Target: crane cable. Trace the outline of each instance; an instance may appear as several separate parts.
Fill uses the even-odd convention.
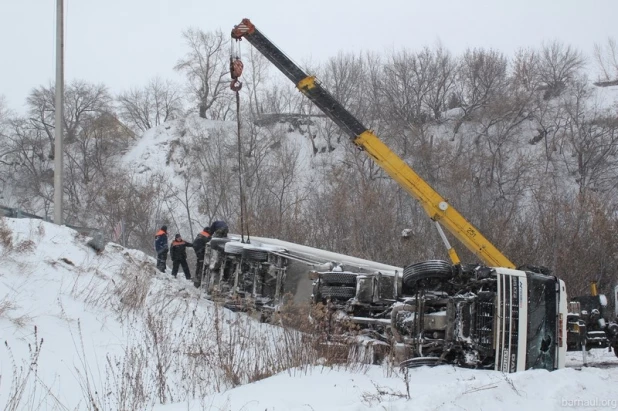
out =
[[[236,100],[237,122],[237,145],[238,167],[239,192],[240,200],[241,237],[241,242],[245,244],[244,235],[244,231],[245,227],[244,216],[246,212],[246,201],[245,203],[242,181],[242,157],[241,132],[240,91],[242,87],[242,84],[239,80],[243,70],[243,64],[240,58],[240,42],[238,45],[238,49],[234,51],[234,38],[231,43],[230,64],[230,74],[232,79],[230,87],[235,93]],[[250,243],[248,223],[247,221],[247,243]]]
[[[238,169],[239,192],[240,200],[240,208],[241,230],[241,242],[245,244],[244,235],[244,231],[245,225],[244,221],[245,207],[244,194],[242,182],[242,159],[241,136],[240,101],[240,95],[239,91],[235,91],[236,97],[237,123],[237,147]],[[247,244],[249,241],[249,237],[247,234]],[[247,232],[248,235],[248,229]]]

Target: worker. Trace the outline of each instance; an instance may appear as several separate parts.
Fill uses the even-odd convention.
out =
[[[226,222],[222,220],[215,220],[210,226],[210,228],[209,232],[211,233],[212,237],[227,237],[227,235],[229,230],[228,226]]]
[[[191,280],[191,274],[187,262],[187,258],[186,247],[193,247],[193,243],[186,242],[183,240],[180,234],[175,234],[175,238],[171,245],[171,257],[173,266],[171,275],[176,278],[179,266],[182,266],[183,272],[187,280]]]
[[[194,278],[194,284],[196,288],[199,288],[201,284],[203,266],[205,257],[206,245],[211,239],[210,227],[205,227],[196,237],[193,243],[193,248],[197,257],[196,270]]]
[[[168,243],[167,230],[167,226],[163,225],[160,229],[155,236],[155,241],[154,245],[157,256],[157,267],[161,272],[165,272],[166,268],[166,262],[169,248]]]

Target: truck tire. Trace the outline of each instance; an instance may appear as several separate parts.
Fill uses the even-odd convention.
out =
[[[352,273],[328,272],[329,273],[324,273],[320,275],[321,283],[327,285],[343,285],[356,286],[356,279],[357,275]]]
[[[441,357],[414,357],[416,358],[411,358],[404,361],[400,363],[400,368],[414,368],[424,366],[434,367],[435,366],[444,364],[444,361],[439,358]]]
[[[434,279],[447,280],[453,277],[453,270],[452,266],[449,262],[441,260],[431,260],[414,264],[404,267],[403,276],[403,285],[409,289],[414,289],[419,280]]]
[[[347,300],[354,297],[356,293],[356,287],[340,287],[326,286],[322,286],[319,290],[319,294],[324,298],[338,299]]]
[[[229,238],[219,238],[215,237],[217,238],[212,238],[209,243],[211,249],[223,252],[224,251],[225,243],[226,243],[232,240]]]
[[[251,248],[244,248],[242,251],[242,258],[250,261],[263,262],[268,261],[268,252],[264,250],[255,249]]]

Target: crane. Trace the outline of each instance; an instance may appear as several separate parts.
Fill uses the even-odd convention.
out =
[[[450,244],[442,228],[442,225],[469,250],[473,253],[485,264],[491,267],[515,268],[514,264],[486,238],[445,199],[384,143],[373,131],[369,129],[334,98],[320,83],[317,78],[306,73],[260,32],[250,20],[245,18],[231,31],[231,37],[238,41],[245,39],[260,52],[288,78],[295,84],[297,88],[348,135],[352,143],[369,155],[386,173],[419,202],[430,219],[434,222],[442,240],[447,248],[449,257],[453,264],[460,264],[460,259],[455,250]],[[240,70],[234,70],[234,67],[241,67],[240,58],[231,56],[232,90],[238,92],[241,85],[238,79]]]

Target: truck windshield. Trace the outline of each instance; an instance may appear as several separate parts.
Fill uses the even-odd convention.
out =
[[[557,302],[556,283],[554,278],[538,274],[527,272],[528,286],[528,319],[527,344],[526,369],[534,368],[540,369],[555,370],[555,365],[556,344],[557,336]]]

